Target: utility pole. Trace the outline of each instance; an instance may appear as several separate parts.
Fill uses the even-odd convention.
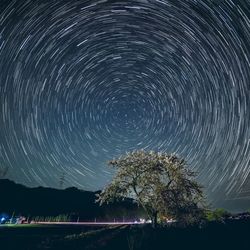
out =
[[[59,180],[59,188],[62,189],[63,189],[63,188],[65,181],[65,172],[63,172]]]

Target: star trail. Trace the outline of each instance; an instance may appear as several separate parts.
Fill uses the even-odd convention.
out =
[[[191,168],[198,171],[200,180],[209,196],[215,200],[224,197],[229,199],[250,198],[250,16],[250,1],[229,0],[225,1],[171,0],[112,0],[89,1],[43,0],[5,0],[0,5],[0,168],[9,168],[7,177],[29,186],[48,186],[58,188],[63,175],[64,186],[74,186],[88,190],[97,190],[108,183],[113,174],[106,164],[108,160],[135,149],[154,150],[175,153],[187,159]]]

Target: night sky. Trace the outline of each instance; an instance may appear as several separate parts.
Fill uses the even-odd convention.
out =
[[[29,186],[46,186],[58,188],[72,186],[87,190],[96,190],[102,188],[111,180],[113,173],[106,164],[108,160],[135,149],[155,150],[178,154],[186,159],[191,168],[199,172],[198,180],[205,186],[208,196],[214,201],[225,199],[237,201],[250,199],[250,2],[246,0],[203,0],[125,0],[121,1],[101,0],[97,1],[76,0],[1,0],[0,11],[0,168],[9,168],[7,178]]]

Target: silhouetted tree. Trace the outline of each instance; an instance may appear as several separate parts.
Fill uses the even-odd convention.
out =
[[[112,181],[98,196],[97,200],[100,204],[112,202],[118,199],[131,198],[144,208],[149,218],[152,220],[153,226],[157,226],[157,218],[159,213],[169,217],[177,219],[179,221],[183,221],[199,210],[202,211],[203,197],[202,187],[194,180],[195,172],[187,168],[186,162],[175,155],[169,155],[165,153],[159,153],[151,151],[147,152],[143,150],[130,152],[125,155],[113,160],[109,162],[110,166],[114,167],[117,171]]]

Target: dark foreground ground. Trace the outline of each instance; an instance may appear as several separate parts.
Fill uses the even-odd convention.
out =
[[[0,227],[0,250],[33,250],[37,249],[62,250],[100,249],[105,250],[110,250],[114,249],[121,250],[132,250],[179,249],[250,249],[250,220],[235,220],[224,223],[220,222],[209,223],[202,228],[196,227],[183,228],[169,227],[152,229],[149,225],[120,226],[106,227],[91,227],[87,226],[81,227],[73,226],[69,227],[61,226],[34,226]]]

